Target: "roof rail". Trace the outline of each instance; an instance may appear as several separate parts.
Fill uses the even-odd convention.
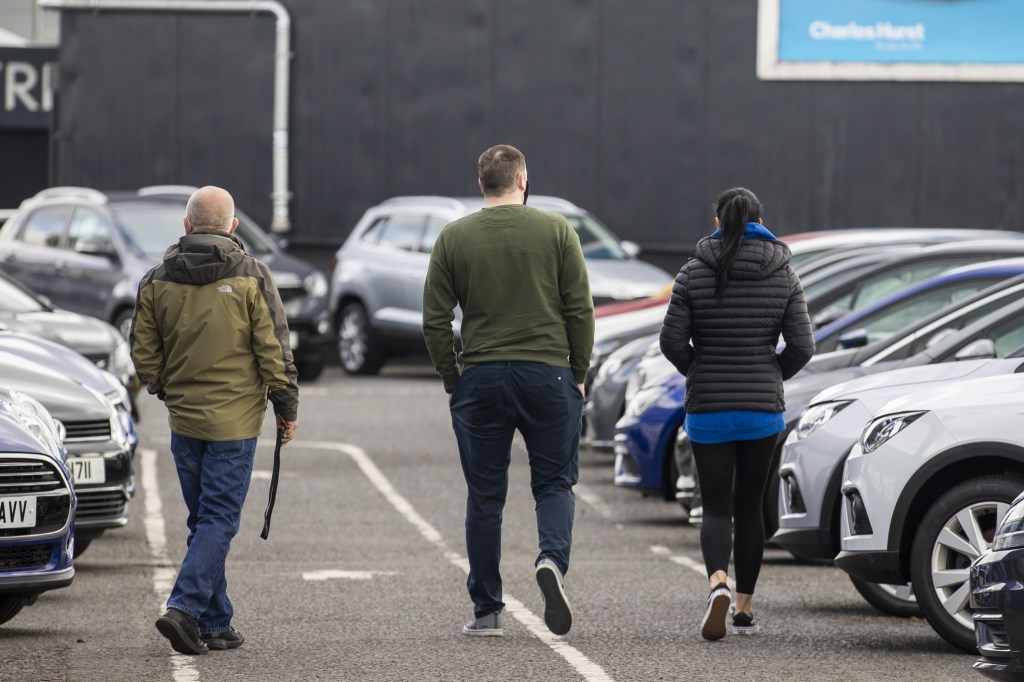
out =
[[[168,185],[159,185],[147,186],[139,189],[136,193],[140,196],[167,195],[190,195],[199,189],[198,187],[187,185],[166,184]]]
[[[456,198],[432,195],[423,195],[421,196],[397,196],[386,199],[382,204],[387,205],[420,205],[445,206],[458,211],[466,210],[464,204]]]
[[[56,198],[81,199],[93,202],[99,204],[105,204],[107,201],[107,195],[95,189],[75,186],[58,186],[42,190],[33,197],[39,199],[54,199]]]

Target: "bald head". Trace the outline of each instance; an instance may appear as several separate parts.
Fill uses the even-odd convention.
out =
[[[231,233],[237,224],[234,214],[234,203],[230,194],[224,189],[213,186],[205,186],[193,193],[187,203],[185,220],[186,226],[186,231],[197,230],[219,230]]]

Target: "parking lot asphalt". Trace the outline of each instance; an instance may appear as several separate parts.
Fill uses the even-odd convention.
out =
[[[532,573],[537,540],[526,456],[519,441],[515,446],[503,535],[503,573],[509,606],[504,638],[467,638],[459,631],[472,612],[466,591],[463,534],[464,487],[443,390],[428,366],[390,366],[381,377],[352,378],[331,367],[318,382],[302,386],[299,433],[283,453],[283,472],[269,542],[260,540],[272,458],[272,421],[267,419],[241,529],[228,562],[229,591],[236,606],[235,626],[247,636],[242,648],[193,658],[174,654],[153,627],[185,548],[185,513],[175,475],[163,405],[144,397],[135,475],[140,483],[128,527],[104,534],[76,563],[77,575],[71,588],[46,594],[0,630],[0,681],[236,680],[798,680],[976,680],[971,657],[952,649],[922,620],[882,616],[860,598],[844,573],[832,567],[800,565],[781,550],[768,549],[754,603],[762,634],[707,643],[697,633],[706,591],[697,530],[686,525],[677,506],[612,486],[610,457],[582,452],[572,566],[565,585],[576,615],[572,631],[563,638],[551,636],[540,621],[541,601]]]

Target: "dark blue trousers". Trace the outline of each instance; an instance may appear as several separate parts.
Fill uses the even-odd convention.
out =
[[[471,366],[463,373],[450,401],[452,420],[468,490],[466,513],[466,541],[470,572],[467,584],[477,618],[503,609],[500,563],[502,514],[507,492],[512,439],[517,429],[522,435],[528,452],[539,539],[540,557],[551,558],[564,574],[568,571],[575,503],[573,488],[578,479],[578,449],[584,398],[570,370],[537,363],[503,362]]]

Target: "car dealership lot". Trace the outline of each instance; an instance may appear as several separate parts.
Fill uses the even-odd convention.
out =
[[[42,595],[36,605],[0,630],[0,680],[551,680],[766,679],[815,680],[842,675],[847,680],[905,679],[951,680],[982,679],[969,668],[974,658],[950,648],[924,621],[885,617],[864,602],[838,568],[798,565],[785,552],[769,549],[758,587],[757,610],[764,634],[707,644],[696,631],[705,593],[697,531],[682,523],[678,507],[613,487],[610,457],[582,453],[573,564],[566,583],[577,616],[572,632],[562,639],[533,634],[542,604],[530,571],[536,550],[525,454],[517,443],[505,521],[503,566],[507,593],[522,604],[506,622],[505,639],[484,641],[463,637],[458,630],[471,614],[461,566],[464,488],[443,392],[427,366],[394,365],[378,378],[352,378],[331,367],[320,381],[304,389],[298,440],[285,448],[282,479],[269,543],[259,540],[272,452],[270,437],[263,439],[240,535],[236,538],[228,567],[238,626],[248,639],[241,649],[191,659],[173,654],[152,626],[184,549],[184,509],[173,472],[162,405],[147,397],[142,400],[139,491],[128,527],[97,542],[77,563],[73,587]]]

